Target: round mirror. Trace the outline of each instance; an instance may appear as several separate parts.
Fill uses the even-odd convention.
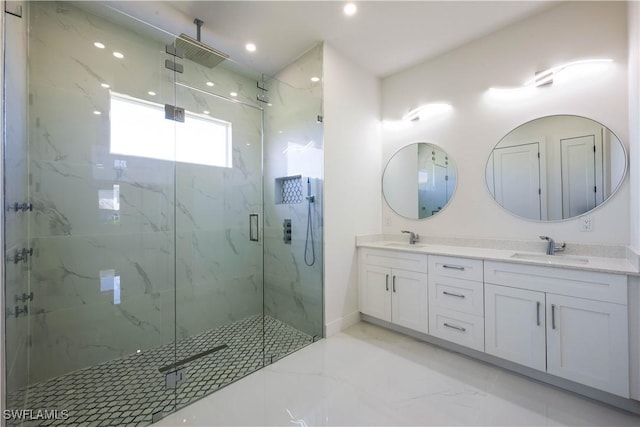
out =
[[[449,202],[455,190],[457,178],[455,164],[444,150],[435,145],[428,143],[415,143],[404,147],[395,153],[387,164],[383,174],[382,187],[384,198],[392,210],[401,216],[411,219],[421,219],[430,217],[441,211]]]
[[[611,130],[596,121],[583,117],[567,115],[557,115],[539,118],[526,123],[509,132],[493,149],[486,166],[486,180],[489,191],[501,206],[514,214],[527,219],[542,221],[563,220],[579,216],[599,206],[612,196],[622,183],[627,167],[626,153],[622,143]]]

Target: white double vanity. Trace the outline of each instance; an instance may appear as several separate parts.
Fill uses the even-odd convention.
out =
[[[433,343],[583,394],[621,406],[612,395],[630,399],[630,342],[628,286],[629,276],[638,275],[637,267],[624,257],[549,255],[534,252],[432,243],[412,245],[398,239],[386,240],[381,236],[358,239],[359,285],[359,305],[364,320],[404,332]]]

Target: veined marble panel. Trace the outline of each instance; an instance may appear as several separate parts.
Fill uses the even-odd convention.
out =
[[[323,191],[322,172],[323,150],[323,135],[322,124],[315,119],[322,114],[322,83],[310,81],[311,76],[322,78],[322,48],[316,47],[277,75],[283,81],[271,80],[268,85],[272,106],[265,111],[265,181],[264,185],[265,205],[265,312],[311,335],[322,335],[323,292],[322,281]],[[307,197],[307,180],[310,180],[312,194],[316,199],[310,206],[306,200],[298,204],[277,204],[274,181],[277,177],[301,175],[303,182],[303,195]],[[292,220],[292,244],[285,244],[282,239],[282,223],[285,218]],[[311,239],[307,237],[309,207],[311,207],[311,229],[314,239],[315,263],[311,266],[306,265],[311,261]],[[307,258],[305,263],[305,246]]]
[[[89,164],[75,164],[63,162],[49,162],[43,163],[32,161],[32,199],[34,206],[31,231],[33,236],[83,235],[139,233],[166,231],[173,227],[173,210],[174,190],[172,179],[174,166],[169,162],[154,161],[139,162],[143,166],[138,170],[134,167],[130,167],[126,170],[116,170],[112,167],[108,172]]]
[[[142,296],[150,297],[164,291],[173,290],[175,265],[173,233],[161,232],[124,235],[82,236],[66,236],[33,239],[34,255],[32,261],[31,288],[34,293],[34,300],[32,304],[32,314],[55,312],[100,304],[118,304],[126,302],[131,298]]]

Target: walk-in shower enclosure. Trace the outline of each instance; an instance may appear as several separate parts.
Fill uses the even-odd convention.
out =
[[[3,274],[3,340],[5,409],[15,411],[4,417],[7,425],[41,425],[145,425],[323,336],[322,243],[323,180],[322,85],[310,77],[322,77],[322,48],[313,48],[276,76],[264,77],[228,59],[211,68],[181,57],[174,35],[93,2],[17,2],[5,11],[3,173]]]

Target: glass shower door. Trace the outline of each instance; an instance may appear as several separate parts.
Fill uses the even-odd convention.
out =
[[[6,261],[5,298],[9,302],[6,341],[7,369],[7,409],[16,410],[7,424],[41,425],[45,421],[68,425],[150,423],[154,413],[174,410],[175,390],[167,388],[161,368],[175,361],[175,186],[175,131],[172,122],[164,136],[152,131],[165,121],[164,104],[175,104],[174,71],[165,68],[165,44],[173,39],[165,33],[115,14],[99,14],[66,2],[27,2],[22,17],[11,16],[7,34],[7,63],[12,66],[11,91],[7,93],[7,111],[15,111],[5,153],[5,196],[7,204],[5,214]]]

